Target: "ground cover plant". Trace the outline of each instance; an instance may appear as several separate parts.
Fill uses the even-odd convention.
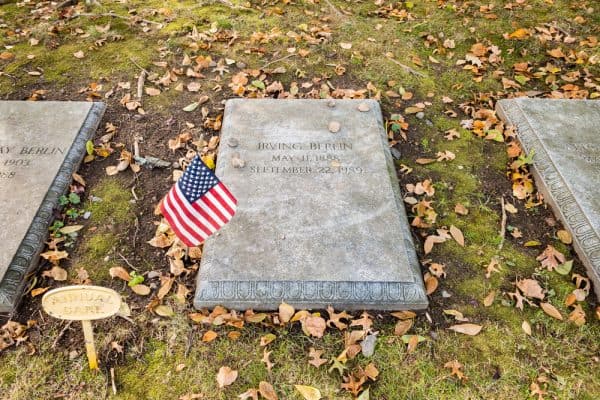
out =
[[[523,154],[511,127],[504,126],[493,110],[497,99],[519,96],[594,99],[600,97],[600,5],[592,0],[436,1],[333,0],[277,1],[153,1],[121,0],[88,5],[72,2],[14,2],[0,6],[0,96],[12,100],[102,100],[109,107],[52,228],[40,272],[32,278],[19,315],[0,329],[0,397],[8,399],[68,398],[163,399],[456,399],[475,398],[594,399],[600,392],[600,311],[584,269],[571,246],[572,238],[547,208],[528,171],[534,155]],[[426,313],[346,313],[341,310],[297,310],[285,303],[273,313],[194,310],[190,304],[202,248],[184,249],[156,211],[158,203],[196,152],[209,164],[215,164],[224,99],[233,97],[262,98],[373,98],[380,101],[431,304]],[[101,368],[97,373],[88,370],[79,325],[51,319],[40,310],[40,297],[47,289],[74,283],[91,283],[116,289],[128,305],[119,316],[95,324]]]

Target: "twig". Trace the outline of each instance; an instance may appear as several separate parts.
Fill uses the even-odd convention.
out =
[[[131,57],[129,57],[129,59],[133,64],[139,68],[148,75],[150,74],[149,72],[138,63]]]
[[[260,68],[263,69],[270,65],[284,60],[295,56],[298,54],[290,54],[288,55],[275,60],[273,60],[262,66],[264,67]]]
[[[404,64],[390,57],[385,57],[387,58],[391,61],[404,69],[405,71],[417,76],[421,77],[425,77],[425,75],[424,74],[420,72],[415,70],[407,65]]]
[[[507,216],[505,208],[505,203],[503,195],[500,199],[501,201],[502,215],[500,232],[501,240],[498,246],[498,252],[502,249],[505,239],[506,230]]]
[[[112,367],[110,368],[111,382],[113,393],[115,395],[117,394],[117,390],[115,382],[115,375],[114,368]]]
[[[56,348],[57,345],[59,341],[64,335],[71,325],[73,321],[69,321],[63,328],[59,333],[55,339],[51,347],[52,349]]]
[[[189,334],[188,334],[185,351],[184,353],[184,357],[187,358],[191,349],[192,346],[195,333],[195,330],[193,326],[192,327]]]
[[[69,19],[74,19],[80,17],[109,17],[122,19],[135,22],[137,21],[146,23],[151,24],[157,25],[162,28],[163,24],[158,22],[145,19],[136,19],[132,17],[124,16],[110,12],[108,13],[101,13],[97,14],[93,13],[77,13],[71,16]]]
[[[121,258],[122,258],[129,267],[136,271],[138,271],[138,269],[133,266],[120,252],[118,253],[117,253],[120,257]]]
[[[343,18],[344,16],[335,6],[330,0],[325,0],[325,1],[335,14],[337,14],[338,17]]]
[[[146,76],[146,71],[144,70],[140,72],[137,83],[137,98],[141,105],[142,102],[143,89],[144,85]]]

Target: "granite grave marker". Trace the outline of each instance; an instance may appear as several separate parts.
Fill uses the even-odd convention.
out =
[[[507,124],[515,126],[517,130],[517,137],[526,153],[534,152],[532,172],[538,189],[572,234],[574,247],[588,271],[588,275],[593,281],[596,294],[600,297],[600,102],[587,100],[563,100],[518,98],[499,101],[497,105],[498,114]]]
[[[86,141],[92,137],[99,123],[105,107],[102,103],[78,102],[36,102],[0,101],[0,184],[2,188],[0,195],[0,219],[2,226],[0,233],[0,313],[11,313],[19,302],[26,282],[26,277],[36,266],[48,234],[48,228],[54,218],[53,209],[57,206],[59,197],[68,190],[72,175],[76,171],[86,152]]]
[[[216,173],[238,199],[238,209],[232,220],[205,242],[194,303],[197,308],[220,305],[238,309],[276,309],[282,300],[301,308],[323,308],[329,305],[342,309],[424,309],[428,304],[406,214],[400,197],[399,186],[378,102],[370,100],[257,100],[235,99],[226,103]]]

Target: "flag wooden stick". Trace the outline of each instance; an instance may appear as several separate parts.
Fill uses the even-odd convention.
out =
[[[84,334],[85,344],[89,365],[90,369],[94,370],[98,369],[98,365],[96,352],[93,334],[93,329],[92,324],[90,320],[82,320],[82,326]]]

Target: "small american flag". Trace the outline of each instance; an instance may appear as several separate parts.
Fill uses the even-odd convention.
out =
[[[233,216],[236,209],[237,201],[227,188],[203,162],[197,155],[180,178],[165,197],[160,207],[163,215],[167,220],[170,226],[179,238],[188,246],[196,246],[203,242],[206,238],[226,224]]]

